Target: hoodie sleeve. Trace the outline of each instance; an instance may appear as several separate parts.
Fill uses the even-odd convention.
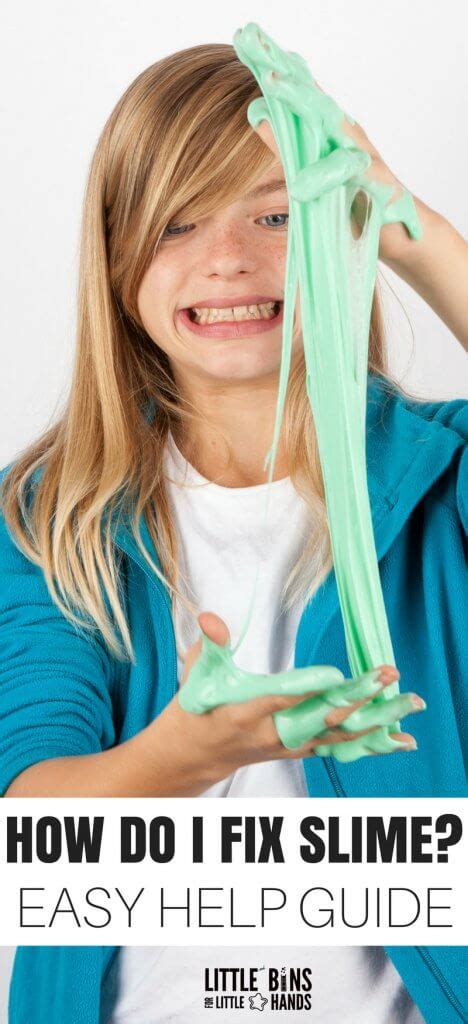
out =
[[[455,489],[456,506],[459,519],[454,544],[458,546],[459,559],[457,576],[459,582],[454,587],[452,595],[452,604],[454,623],[454,646],[458,660],[459,671],[453,681],[453,693],[458,716],[459,730],[466,771],[468,779],[468,690],[467,686],[468,644],[467,616],[468,610],[468,447],[466,443],[461,451],[457,469]],[[465,406],[466,419],[468,420],[468,402]]]
[[[465,537],[468,535],[468,401],[462,400],[456,400],[443,403],[439,407],[437,418],[452,430],[460,437],[462,444],[456,469],[456,479],[454,508],[456,508]]]
[[[456,439],[458,446],[454,466],[451,466],[448,480],[442,478],[442,488],[446,488],[443,499],[459,520],[461,529],[465,536],[468,534],[468,401],[464,399],[455,399],[450,401],[434,402],[407,402],[407,406],[416,414],[426,419],[439,423],[451,431]]]
[[[460,518],[461,526],[466,539],[468,535],[468,402],[465,409],[466,415],[466,425],[467,429],[466,438],[466,442],[461,453],[457,476],[456,491],[456,504]]]
[[[432,508],[428,530],[426,559],[427,573],[426,607],[429,620],[433,625],[434,665],[439,651],[446,651],[446,665],[439,668],[442,677],[445,668],[448,673],[460,745],[463,755],[466,773],[468,778],[468,690],[467,686],[468,644],[467,618],[468,596],[468,447],[465,443],[458,449],[450,466],[428,495],[429,504]],[[464,416],[468,419],[468,403],[465,403]]]
[[[111,702],[112,660],[102,642],[77,630],[64,616],[49,593],[42,570],[17,548],[0,514],[0,793],[4,794],[16,776],[32,764],[62,756],[90,754],[109,747],[115,740]]]

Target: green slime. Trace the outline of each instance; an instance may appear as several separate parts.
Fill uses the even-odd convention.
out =
[[[369,330],[381,225],[401,220],[414,240],[422,234],[413,198],[406,189],[393,201],[394,186],[377,183],[364,176],[372,158],[341,130],[344,119],[354,123],[316,84],[302,56],[281,49],[253,22],[234,34],[235,52],[256,78],[263,95],[248,106],[248,121],[255,128],[263,119],[270,123],[283,164],[290,205],[283,320],[282,354],[274,435],[267,462],[271,482],[280,433],[290,369],[296,293],[299,289],[307,393],[312,410],[322,470],[334,568],[352,678],[349,682],[335,668],[318,666],[268,676],[249,673],[235,666],[230,646],[220,647],[203,635],[201,653],[178,695],[184,709],[200,714],[221,704],[242,702],[265,694],[318,694],[273,716],[282,745],[292,749],[328,731],[324,720],[330,709],[367,697],[379,688],[373,666],[395,663],[378,568],[367,483],[365,443]],[[409,696],[399,697],[398,684],[393,683],[339,726],[345,733],[378,726],[373,733],[342,743],[317,745],[314,753],[349,762],[367,754],[391,752],[402,745],[389,734],[401,730],[397,718],[410,709]],[[366,213],[359,237],[354,237],[352,227],[356,196],[366,196]]]

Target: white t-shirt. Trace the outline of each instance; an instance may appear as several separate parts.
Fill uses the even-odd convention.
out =
[[[228,625],[234,645],[242,631],[258,569],[256,595],[249,628],[235,659],[237,664],[252,671],[270,673],[288,668],[293,664],[295,636],[302,611],[301,601],[285,612],[281,599],[284,583],[308,537],[308,510],[288,477],[271,484],[268,516],[265,524],[266,485],[230,489],[207,481],[187,463],[170,437],[166,452],[166,476],[171,509],[177,531],[182,574],[190,590],[189,596],[199,611],[215,611]],[[357,1024],[424,1024],[423,1019],[382,947],[321,947],[189,947],[124,947],[117,963],[119,993],[109,1024],[197,1024],[202,1021],[224,1024],[248,1016],[252,1008],[247,997],[244,1009],[218,1009],[205,1003],[204,974],[206,967],[283,968],[309,968],[312,979],[312,1008],[276,1011],[264,1004],[261,1020],[306,1020],[320,1024],[338,1021]],[[242,767],[204,792],[202,797],[282,796],[299,797],[308,795],[302,761],[286,759]],[[198,627],[192,615],[179,605],[174,619],[178,647],[182,653],[197,639]],[[263,974],[258,974],[260,991]],[[179,678],[183,663],[179,657]]]

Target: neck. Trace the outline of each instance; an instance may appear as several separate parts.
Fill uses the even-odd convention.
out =
[[[176,383],[181,397],[197,410],[197,418],[174,429],[174,437],[179,448],[190,463],[205,477],[227,487],[253,486],[267,482],[267,475],[264,469],[264,462],[272,443],[276,408],[278,381],[276,373],[272,378],[253,383],[197,382],[196,386],[176,378]],[[280,438],[273,479],[280,479],[288,475],[287,461],[283,443]]]

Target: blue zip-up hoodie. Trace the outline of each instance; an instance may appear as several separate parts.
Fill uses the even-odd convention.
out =
[[[319,757],[304,760],[309,797],[466,796],[466,690],[468,577],[466,571],[466,537],[468,526],[468,402],[415,403],[387,390],[378,379],[370,375],[367,410],[367,458],[370,499],[383,588],[402,690],[416,690],[427,701],[427,710],[410,722],[419,750],[363,759],[345,766]],[[100,640],[92,641],[71,626],[50,598],[41,569],[30,562],[19,550],[0,519],[0,785],[2,793],[25,767],[49,758],[96,753],[134,735],[157,716],[177,691],[176,660],[171,612],[166,592],[138,551],[125,522],[116,527],[115,541],[121,551],[127,609],[136,656],[136,665],[117,663]],[[104,974],[115,964],[115,947],[24,947],[17,952],[10,997],[10,1024],[96,1024],[105,1019],[101,997]],[[466,950],[460,947],[387,947],[387,951],[427,1024],[457,1024],[468,1019],[463,991],[468,976]],[[350,675],[333,571],[305,608],[296,639],[295,665],[332,664]],[[141,531],[154,557],[150,536],[144,523]]]

